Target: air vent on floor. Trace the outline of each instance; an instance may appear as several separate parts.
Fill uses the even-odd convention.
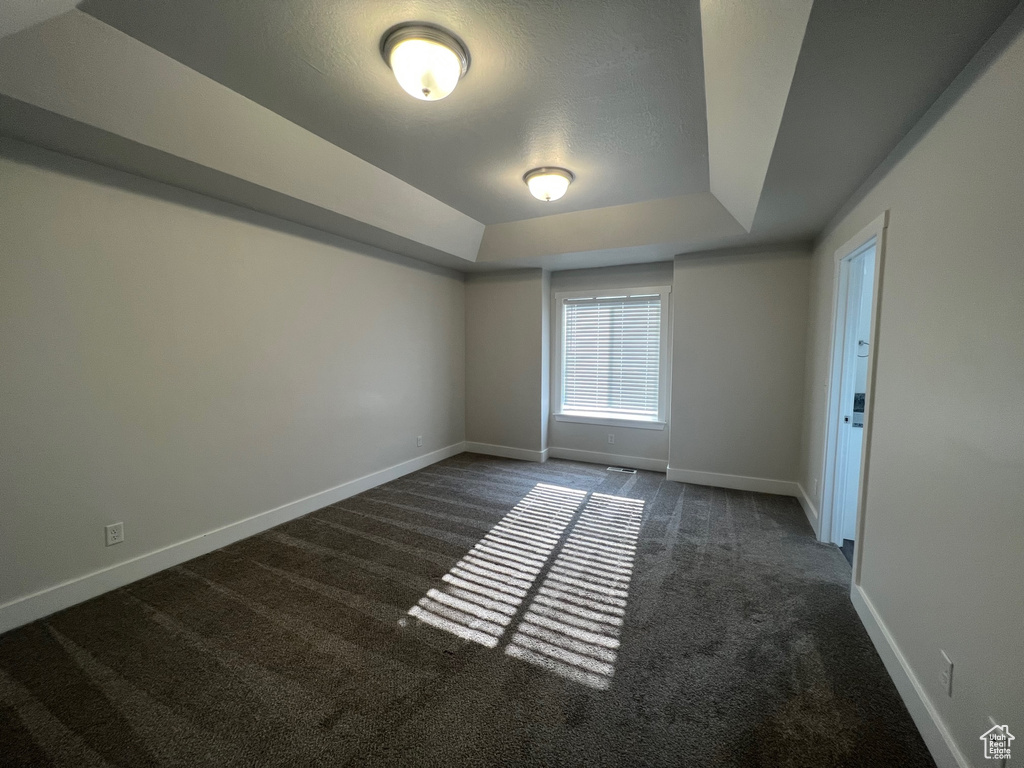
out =
[[[624,473],[635,474],[637,470],[628,468],[618,467],[607,467],[607,471],[621,472]]]

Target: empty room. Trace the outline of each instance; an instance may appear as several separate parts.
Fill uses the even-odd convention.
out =
[[[1010,768],[1024,758],[1024,5],[1014,0],[408,0],[0,0],[0,766],[578,766]]]

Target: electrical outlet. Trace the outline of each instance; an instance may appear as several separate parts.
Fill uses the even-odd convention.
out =
[[[615,440],[615,438],[614,434],[610,433],[608,435],[608,443],[610,444],[614,444]]]
[[[945,692],[948,697],[953,697],[953,663],[945,651],[940,650],[943,662],[941,677],[941,681]]]
[[[423,437],[421,436],[417,436],[416,441],[417,448],[418,447],[422,447],[423,443]]]
[[[124,526],[123,521],[105,526],[106,546],[110,546],[124,542]]]

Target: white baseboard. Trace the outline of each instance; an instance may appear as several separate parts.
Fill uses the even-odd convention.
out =
[[[573,449],[552,446],[548,448],[549,457],[598,464],[603,464],[607,466],[619,466],[658,472],[665,472],[667,468],[667,461],[663,460]]]
[[[754,477],[673,468],[667,467],[667,479],[673,481],[724,488],[791,496],[800,498],[797,482]]]
[[[870,600],[858,584],[853,584],[851,588],[851,600],[864,626],[932,756],[939,768],[969,768],[970,764],[958,747],[934,706]]]
[[[800,483],[797,483],[798,494],[797,498],[815,534],[815,537],[820,539],[820,517],[817,509]]]
[[[537,451],[506,446],[466,441],[464,451],[469,452],[533,462],[545,462],[548,457],[549,450]]]
[[[465,444],[460,442],[339,485],[185,540],[11,601],[0,607],[0,634],[28,623],[256,534],[309,513],[463,452]]]

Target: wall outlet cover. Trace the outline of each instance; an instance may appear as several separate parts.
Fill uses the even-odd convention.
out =
[[[124,526],[123,522],[119,522],[105,526],[105,530],[106,546],[110,546],[124,542]]]

